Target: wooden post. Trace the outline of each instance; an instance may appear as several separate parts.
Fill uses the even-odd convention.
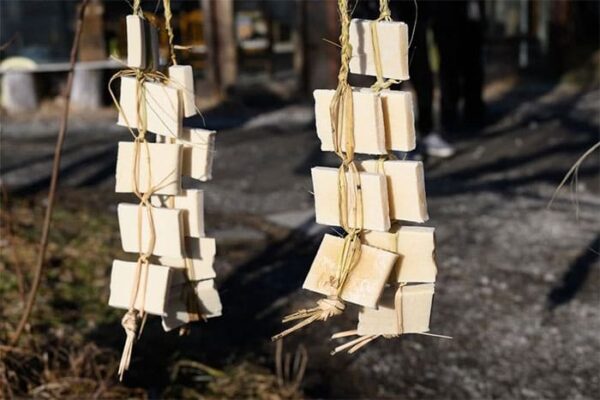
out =
[[[237,52],[234,21],[234,4],[233,0],[201,0],[202,9],[204,14],[204,27],[207,50],[207,78],[214,82],[216,88],[221,95],[225,94],[228,87],[232,86],[237,81]]]

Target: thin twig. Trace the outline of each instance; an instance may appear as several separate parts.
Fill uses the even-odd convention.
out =
[[[579,158],[573,165],[569,170],[563,179],[560,183],[555,190],[547,207],[550,208],[556,197],[560,191],[567,182],[572,176],[577,179],[578,172],[581,165],[587,158],[590,155],[596,150],[600,149],[600,142],[597,142],[584,153]],[[575,180],[575,184],[574,191],[576,197],[577,183]]]
[[[58,180],[59,176],[62,151],[67,128],[71,93],[73,83],[74,71],[78,53],[84,18],[85,10],[90,0],[82,0],[76,12],[76,25],[75,34],[70,55],[70,64],[66,88],[64,95],[64,108],[59,132],[57,138],[55,147],[51,180],[41,238],[40,240],[38,257],[35,266],[34,277],[25,308],[11,342],[15,346],[19,340],[28,321],[35,302],[36,296],[40,285],[48,242],[49,233]]]
[[[13,35],[10,39],[0,46],[0,51],[3,51],[9,48],[19,36],[19,32],[18,32],[14,34]]]

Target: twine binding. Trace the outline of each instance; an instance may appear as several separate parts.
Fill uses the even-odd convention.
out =
[[[348,0],[338,0],[338,9],[341,26],[340,40],[341,46],[341,63],[338,75],[338,84],[330,106],[334,151],[341,161],[338,175],[339,209],[341,224],[346,233],[342,250],[338,258],[336,275],[331,277],[331,285],[334,290],[333,294],[326,298],[318,301],[316,307],[300,310],[285,317],[282,321],[284,323],[301,320],[293,326],[272,337],[272,341],[278,340],[316,321],[323,321],[342,314],[346,308],[341,296],[344,286],[350,273],[360,258],[361,248],[360,234],[363,226],[362,197],[359,172],[354,162],[354,110],[352,94],[352,90],[348,82],[349,62],[352,55],[352,47],[349,40],[350,14],[348,7]],[[354,217],[351,224],[349,212]],[[351,186],[348,181],[349,176],[351,180]],[[353,190],[350,197],[349,189]]]

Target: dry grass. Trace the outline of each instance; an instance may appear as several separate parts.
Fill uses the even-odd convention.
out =
[[[28,281],[33,263],[43,210],[41,197],[13,198],[10,205],[4,197],[0,215],[0,398],[19,398],[26,397],[47,399],[114,398],[145,398],[149,395],[143,388],[131,388],[119,383],[116,374],[119,356],[118,349],[106,348],[90,340],[95,329],[102,325],[118,324],[121,312],[108,307],[109,266],[113,258],[123,257],[119,244],[117,220],[106,204],[114,204],[82,192],[62,193],[54,216],[46,272],[32,317],[18,349],[6,346],[23,307],[23,295],[29,288]],[[280,350],[278,363],[287,376],[279,376],[272,370],[249,360],[238,360],[220,370],[213,369],[195,360],[173,359],[170,369],[171,373],[160,397],[221,399],[226,398],[293,399],[302,397],[299,387],[298,368],[306,363],[288,355],[282,356]],[[293,361],[294,367],[284,366]]]

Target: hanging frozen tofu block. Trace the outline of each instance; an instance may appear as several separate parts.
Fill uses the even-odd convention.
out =
[[[177,138],[181,136],[182,114],[183,109],[179,97],[177,89],[161,83],[153,82],[148,82],[144,84],[145,108],[142,108],[142,117],[145,112],[146,118],[146,131],[171,138]],[[118,125],[137,129],[139,127],[137,101],[138,91],[137,89],[138,83],[135,77],[121,77],[120,99],[119,103],[121,108],[119,114]]]
[[[134,253],[147,252],[151,249],[151,254],[158,256],[165,256],[179,258],[183,258],[183,232],[182,211],[175,209],[156,208],[152,206],[152,219],[154,227],[154,237],[155,239],[153,249],[148,248],[152,234],[149,214],[150,210],[146,207],[135,204],[128,204],[122,203],[118,205],[118,217],[123,251]],[[141,237],[141,250],[138,241],[140,235]]]
[[[212,179],[212,170],[215,142],[215,138],[216,132],[214,131],[196,128],[190,129],[186,127],[183,131],[182,143],[184,143],[182,170],[182,174],[201,181],[208,181]]]
[[[357,331],[358,335],[398,335],[408,333],[423,333],[428,332],[434,291],[434,284],[429,283],[425,284],[410,285],[397,288],[391,287],[385,290],[382,296],[377,309],[364,308],[359,313],[359,319]]]
[[[382,232],[370,231],[364,233],[363,238],[365,244],[398,254],[399,258],[390,276],[391,283],[432,283],[436,281],[437,268],[435,258],[435,228],[431,227],[403,226],[395,225],[390,232]]]
[[[429,219],[426,198],[423,165],[421,161],[412,161],[392,160],[383,162],[383,164],[377,160],[367,160],[357,163],[359,168],[366,172],[386,174],[389,199],[389,211],[391,220],[402,220],[416,222],[424,222]]]
[[[137,188],[139,192],[146,193],[152,189],[154,193],[165,195],[178,195],[181,191],[181,170],[183,145],[175,144],[140,143],[138,149],[139,153],[138,164],[138,177]],[[119,142],[116,172],[116,184],[115,191],[119,193],[134,192],[136,187],[134,171],[136,146],[136,142]],[[149,180],[151,176],[151,182],[149,188]]]
[[[146,66],[146,48],[145,43],[144,22],[138,15],[129,15],[126,17],[127,39],[127,65],[132,68],[137,68],[144,69]]]
[[[389,230],[390,224],[387,183],[384,174],[364,172],[359,172],[363,206],[362,211],[363,216],[362,220],[364,229],[383,231]],[[315,167],[311,170],[313,185],[313,190],[315,201],[316,222],[324,225],[341,226],[339,202],[338,168]],[[359,227],[353,211],[357,204],[353,188],[359,182],[353,182],[354,175],[347,171],[348,193],[348,224],[355,229]]]
[[[163,265],[170,266],[182,271],[187,275],[187,279],[191,281],[196,281],[216,278],[216,274],[214,268],[214,263],[216,252],[216,243],[214,238],[197,238],[185,237],[185,250],[186,258],[159,257],[159,262]],[[181,284],[185,282],[185,275],[178,274],[174,280],[173,284]]]
[[[358,153],[369,154],[386,154],[385,132],[382,103],[381,98],[375,93],[371,91],[363,91],[356,88],[352,88],[355,151]],[[334,151],[334,140],[332,130],[330,107],[335,91],[333,90],[314,90],[315,106],[315,111],[317,134],[321,142],[321,151]],[[342,133],[342,150],[346,152],[345,145],[345,135]]]
[[[367,307],[376,307],[382,291],[394,264],[397,259],[397,255],[389,252],[365,245],[361,245],[361,254],[359,260],[350,273],[341,293],[341,298],[346,301]],[[325,234],[302,288],[328,296],[337,294],[332,282],[338,270],[338,261],[344,245],[344,239],[327,234]]]
[[[376,44],[379,48],[380,62],[383,77],[387,79],[409,80],[409,54],[408,28],[405,23],[392,21],[375,21],[359,19],[351,19],[349,37],[352,48],[352,56],[350,60],[350,72],[355,74],[377,76],[377,64],[371,24],[374,23],[378,40]]]
[[[195,102],[194,79],[192,67],[188,65],[174,65],[169,67],[168,73],[173,87],[174,87],[179,91],[183,106],[184,113],[184,117],[191,117],[197,113]]]
[[[184,297],[186,292],[182,290],[177,292],[172,289],[170,298],[168,300],[166,315],[162,319],[162,323],[163,329],[168,332],[195,320],[191,318],[192,310],[188,310],[188,303]],[[194,290],[196,294],[201,315],[204,318],[211,318],[220,316],[222,312],[222,307],[219,294],[214,285],[214,280],[201,281],[194,285]]]
[[[186,189],[181,195],[171,196],[159,195],[151,197],[151,203],[156,207],[171,208],[183,210],[184,236],[198,238],[205,236],[204,223],[204,193],[202,190],[190,189]]]
[[[379,93],[382,103],[385,130],[386,146],[387,150],[403,151],[405,152],[414,150],[416,146],[416,138],[412,94],[407,91],[400,91],[384,90]]]
[[[134,304],[134,308],[141,311],[142,309],[146,312],[156,315],[165,315],[167,302],[171,285],[171,269],[167,267],[151,264],[140,267],[140,278],[138,284],[136,298]],[[136,262],[130,262],[114,260],[111,273],[109,305],[112,307],[129,309],[134,289],[136,270],[138,266]]]

